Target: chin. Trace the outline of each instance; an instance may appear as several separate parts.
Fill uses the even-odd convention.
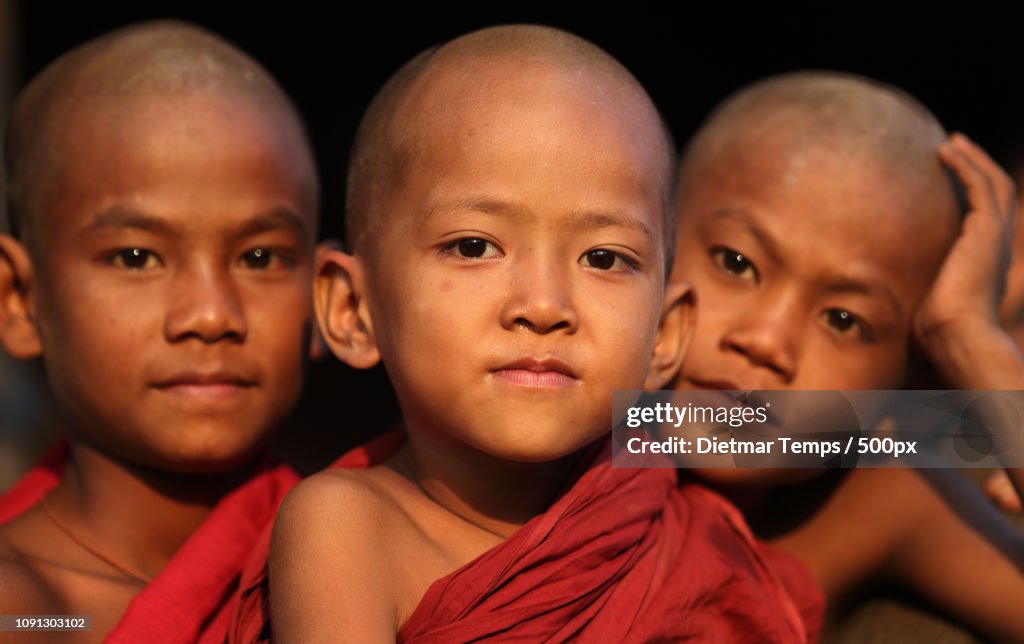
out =
[[[511,462],[538,464],[552,462],[572,454],[589,445],[606,434],[610,430],[603,428],[598,432],[590,432],[583,435],[571,435],[564,430],[560,432],[546,431],[538,428],[529,435],[512,436],[502,441],[488,440],[472,446],[496,458]]]
[[[264,440],[258,439],[239,441],[237,435],[231,436],[236,440],[224,440],[222,434],[215,438],[195,435],[189,440],[180,435],[176,437],[173,445],[167,445],[157,449],[155,462],[151,463],[154,468],[169,472],[188,475],[219,475],[228,474],[240,469],[254,458],[265,444]]]

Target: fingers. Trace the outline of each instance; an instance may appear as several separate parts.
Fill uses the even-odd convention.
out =
[[[985,492],[1003,511],[1018,513],[1022,512],[1022,503],[1005,470],[1000,470],[992,475],[985,483]]]
[[[940,157],[957,175],[963,183],[973,210],[988,212],[1005,224],[1012,226],[1016,205],[1016,190],[1013,182],[1003,169],[980,147],[962,134],[956,133],[951,136],[949,141],[940,148]]]

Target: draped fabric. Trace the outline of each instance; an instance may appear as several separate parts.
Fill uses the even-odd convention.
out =
[[[548,510],[530,521],[503,543],[432,584],[397,636],[400,642],[468,642],[484,640],[639,642],[680,640],[758,642],[799,642],[815,640],[823,617],[824,598],[807,571],[795,559],[754,539],[738,510],[721,497],[698,484],[681,481],[672,468],[628,469],[611,466],[609,440],[590,450],[570,483]],[[268,531],[243,574],[240,609],[232,628],[231,641],[252,642],[269,637],[269,593],[266,570]],[[347,454],[331,467],[368,467],[384,460],[402,446],[401,434],[389,434]]]
[[[35,505],[57,484],[65,469],[69,458],[69,444],[63,440],[53,445],[33,468],[27,473],[10,489],[0,496],[0,524],[5,523]]]
[[[270,524],[283,497],[298,481],[297,475],[288,466],[263,464],[243,483],[223,497],[191,537],[183,544],[156,578],[131,601],[125,613],[107,638],[106,642],[224,642],[229,622],[238,604],[237,590],[242,568],[266,528]],[[0,523],[7,521],[36,504],[58,481],[67,465],[69,452],[67,444],[63,442],[57,445],[11,489],[0,498]]]
[[[616,468],[610,464],[610,443],[605,444],[574,484],[543,514],[533,519],[505,542],[433,584],[398,634],[398,641],[417,643],[492,640],[612,642],[693,641],[764,642],[802,642],[816,637],[824,604],[810,576],[797,564],[780,575],[749,531],[739,512],[720,496],[693,482],[680,485],[675,469]],[[774,550],[770,559],[783,559],[783,553]]]

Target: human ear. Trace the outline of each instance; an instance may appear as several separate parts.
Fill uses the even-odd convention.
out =
[[[308,356],[311,361],[315,362],[320,360],[327,356],[330,350],[326,342],[318,324],[314,323],[311,330],[310,335],[308,351]],[[321,242],[316,246],[314,253],[314,257],[319,257],[328,250],[342,250],[342,244],[337,240],[329,239]]]
[[[336,356],[352,367],[364,369],[374,366],[380,358],[373,331],[372,321],[366,299],[366,287],[365,272],[361,262],[356,258],[332,246],[320,246],[316,255],[313,291],[315,309],[320,332],[327,345]]]
[[[24,245],[13,237],[6,235],[0,235],[0,343],[12,357],[23,359],[40,356],[42,348],[36,321],[32,293],[34,273],[30,256]]]
[[[664,305],[644,387],[648,391],[661,389],[675,377],[681,367],[694,330],[696,312],[694,291],[689,283],[680,281],[669,283],[666,289]]]

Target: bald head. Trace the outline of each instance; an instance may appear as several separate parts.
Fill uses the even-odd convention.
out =
[[[916,315],[960,229],[956,198],[937,151],[948,138],[934,116],[904,92],[867,79],[838,73],[802,72],[773,77],[743,89],[720,104],[693,138],[683,159],[678,190],[679,251],[673,277],[693,284],[701,311],[676,387],[704,387],[723,378],[753,389],[893,388],[906,377]]]
[[[938,148],[948,136],[934,115],[913,97],[897,88],[865,78],[836,72],[796,72],[769,78],[747,87],[725,100],[711,115],[691,141],[682,160],[680,190],[686,190],[710,168],[721,168],[733,160],[754,150],[777,159],[785,158],[794,167],[805,166],[824,156],[891,174],[894,182],[902,183],[909,191],[937,191],[944,211],[956,211],[955,195],[937,157]]]
[[[91,41],[61,56],[36,76],[17,98],[8,123],[5,151],[11,233],[23,236],[30,235],[36,212],[58,178],[66,161],[68,130],[81,114],[103,114],[107,121],[156,101],[200,95],[242,100],[278,117],[292,136],[298,137],[312,162],[301,121],[288,98],[268,72],[246,54],[215,35],[182,22],[159,21],[122,28]]]
[[[675,168],[675,156],[671,136],[643,88],[624,67],[595,45],[565,32],[546,27],[517,25],[483,29],[424,52],[402,67],[374,98],[357,131],[348,177],[346,234],[351,249],[372,252],[372,240],[382,221],[389,197],[402,185],[413,162],[420,162],[435,142],[451,137],[458,131],[471,137],[474,129],[522,114],[535,115],[538,129],[555,121],[545,117],[557,113],[561,106],[577,101],[601,108],[597,119],[614,120],[652,156],[653,177],[645,177],[659,191],[667,254],[670,258],[674,227],[671,207]]]

